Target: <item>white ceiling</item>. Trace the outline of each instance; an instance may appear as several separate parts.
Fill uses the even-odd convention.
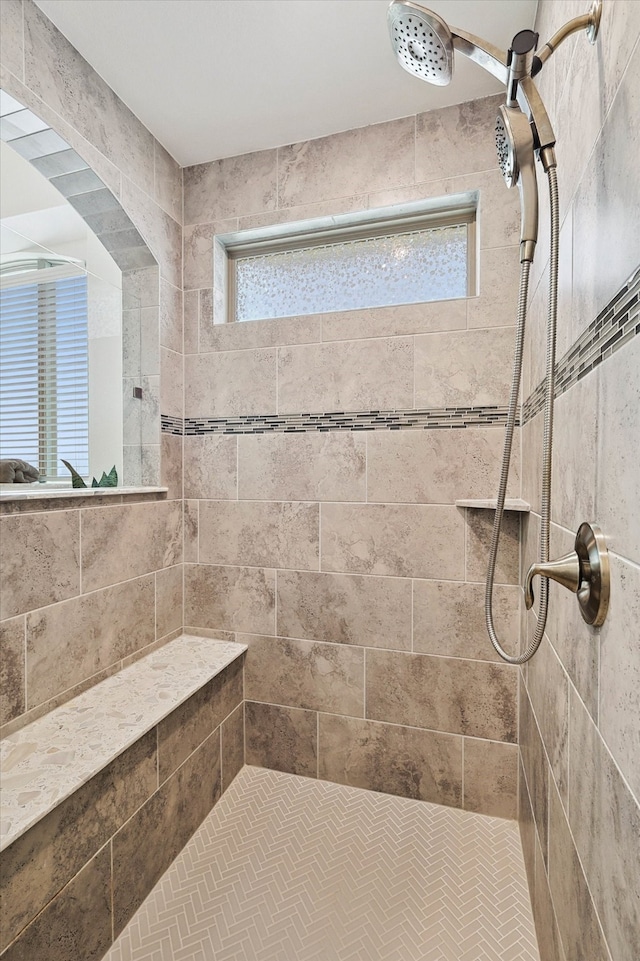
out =
[[[412,77],[400,68],[392,51],[386,27],[387,0],[35,0],[38,5],[182,166],[310,139],[500,92],[500,86],[482,69],[458,55],[453,82],[447,87],[434,87]],[[451,24],[506,49],[517,30],[533,27],[538,0],[426,0],[426,4]]]

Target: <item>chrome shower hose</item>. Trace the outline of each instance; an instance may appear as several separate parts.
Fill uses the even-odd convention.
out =
[[[493,622],[492,604],[495,568],[503,517],[521,377],[530,267],[530,261],[523,261],[521,268],[514,364],[499,488],[489,556],[485,595],[485,615],[487,628],[492,645],[504,660],[513,664],[523,664],[536,653],[545,631],[548,606],[548,578],[541,577],[538,618],[533,638],[524,652],[518,655],[509,655],[500,644]],[[544,405],[544,424],[541,505],[540,562],[546,563],[549,557],[553,424],[554,401],[559,237],[559,205],[556,167],[554,163],[547,170],[549,188],[551,233],[549,294],[546,357],[546,375]]]

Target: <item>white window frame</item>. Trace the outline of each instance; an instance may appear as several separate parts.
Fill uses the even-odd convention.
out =
[[[464,297],[476,296],[477,290],[477,267],[478,255],[477,216],[478,192],[469,192],[464,194],[349,214],[331,216],[218,235],[214,239],[214,323],[243,322],[236,320],[236,262],[241,258],[311,247],[372,238],[381,236],[467,224],[467,285]]]

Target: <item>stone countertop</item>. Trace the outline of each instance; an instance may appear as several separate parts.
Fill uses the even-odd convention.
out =
[[[203,686],[246,651],[246,645],[189,635],[182,635],[3,740],[0,746],[0,815],[1,819],[0,850],[6,848]]]

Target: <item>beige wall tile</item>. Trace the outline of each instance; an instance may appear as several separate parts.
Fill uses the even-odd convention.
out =
[[[197,289],[185,289],[183,294],[184,312],[183,318],[184,324],[184,353],[198,353],[200,316],[200,295],[205,292]],[[212,317],[209,322],[212,323]]]
[[[365,338],[394,336],[447,330],[462,329],[466,327],[467,307],[467,299],[458,299],[428,303],[410,304],[336,312],[322,315],[322,341],[346,341]]]
[[[403,119],[369,126],[279,148],[278,153],[278,194],[280,206],[286,207],[354,195],[364,191],[381,190],[413,182],[415,174],[413,148],[415,133],[415,122],[413,116]]]
[[[315,712],[252,702],[247,699],[245,706],[246,763],[308,777],[317,777],[317,716]]]
[[[156,734],[152,731],[137,742],[17,840],[3,854],[3,909],[0,921],[3,947],[43,910],[106,842],[111,836],[153,793],[157,784]],[[50,957],[46,949],[43,955],[36,953],[27,957]],[[86,957],[81,951],[65,957]]]
[[[455,736],[327,714],[319,714],[319,775],[322,779],[401,796],[459,807],[462,803],[462,739]]]
[[[636,796],[640,799],[640,660],[638,654],[638,637],[640,621],[640,570],[611,553],[611,606],[605,622],[600,632],[599,725],[601,733]]]
[[[126,505],[83,512],[82,525],[82,591],[87,592],[150,572],[174,565],[182,561],[182,513],[180,501],[167,501],[148,504]]]
[[[6,69],[12,71],[20,80],[24,80],[24,54],[23,31],[22,0],[8,0],[0,6],[0,52],[2,62]]]
[[[221,567],[185,565],[185,621],[189,626],[264,634],[275,634],[275,572],[271,570],[237,567]]]
[[[155,579],[156,594],[155,603],[156,637],[161,638],[181,628],[183,624],[183,570],[182,565],[177,565],[156,572]]]
[[[44,512],[1,517],[0,524],[3,549],[0,555],[0,575],[2,582],[0,597],[0,615],[3,619],[77,595],[80,590],[80,566],[79,511]]]
[[[278,412],[291,412],[409,408],[413,406],[413,341],[409,338],[381,339],[290,347],[283,347],[278,350]]]
[[[563,801],[566,805],[568,792],[569,684],[568,679],[556,654],[548,641],[544,638],[537,652],[528,664],[527,683],[528,691],[558,790]]]
[[[518,783],[518,814],[519,830],[524,860],[535,923],[538,933],[539,920],[534,908],[533,899],[533,894],[535,886],[535,870],[536,846],[539,847],[537,837],[534,818],[521,756],[519,756]],[[543,874],[545,870],[543,863],[542,868]]]
[[[411,577],[428,577],[439,576],[452,580],[462,580],[464,576],[464,528],[463,519],[454,507],[436,506],[379,504],[371,505],[323,504],[321,508],[322,539],[321,544],[322,570],[330,571]]]
[[[485,624],[484,607],[484,585],[464,583],[457,584],[450,581],[427,581],[415,580],[413,587],[413,651],[419,653],[497,661],[501,660],[489,640]],[[496,587],[494,591],[494,622],[504,648],[511,654],[517,654],[520,628],[519,619],[520,589],[515,587]]]
[[[201,501],[199,511],[199,561],[207,564],[318,570],[319,564],[319,505],[296,502],[273,503],[241,501]]]
[[[457,499],[494,497],[497,491],[504,434],[502,429],[476,428],[450,430],[422,430],[376,431],[367,436],[368,501],[379,502],[453,504]],[[509,486],[511,496],[519,496],[519,439],[516,431]]]
[[[158,141],[154,142],[154,196],[159,205],[177,221],[182,224],[182,170],[180,166]]]
[[[162,432],[160,446],[160,464],[161,468],[160,479],[160,485],[168,488],[167,499],[182,498],[183,454],[183,437]]]
[[[264,150],[256,152],[184,168],[184,214],[185,224],[195,224],[252,214],[275,209],[277,205],[277,150]]]
[[[496,163],[496,157],[494,139],[491,133],[494,127],[499,105],[503,100],[497,95],[441,108],[416,115],[416,181],[431,181],[468,173],[473,170],[494,170]]]
[[[183,270],[184,286],[186,291],[212,287],[213,281],[213,240],[215,227],[214,223],[199,223],[195,225],[185,226],[183,232]]]
[[[549,785],[550,773],[542,742],[526,689],[521,679],[519,694],[519,740],[522,762],[537,831],[544,857],[545,865],[548,865],[548,837]]]
[[[466,508],[466,576],[469,581],[485,582],[494,516],[494,512],[489,510],[478,510]],[[519,540],[520,518],[518,512],[506,512],[503,516],[503,522],[496,564],[495,584],[519,584]]]
[[[184,500],[183,524],[184,528],[184,563],[198,563],[198,532],[199,500]]]
[[[223,723],[221,729],[221,769],[222,791],[226,790],[244,765],[244,702],[242,702]]]
[[[29,961],[36,958],[45,958],[49,961],[66,961],[71,957],[80,961],[102,957],[111,944],[111,893],[110,850],[106,846],[59,893],[4,954],[5,961]]]
[[[320,342],[321,338],[321,314],[303,317],[290,317],[232,323],[215,323],[211,321],[200,328],[200,351],[222,351],[270,347],[285,345]]]
[[[259,414],[276,413],[276,365],[275,350],[259,349],[192,355],[187,355],[185,359],[185,381],[188,386],[185,397],[185,415],[193,417],[219,417],[243,414]]]
[[[114,933],[116,938],[160,877],[214,805],[221,793],[220,776],[220,738],[217,732],[210,736],[129,820],[115,835],[112,842],[113,904]]]
[[[420,335],[415,338],[415,402],[417,407],[435,407],[489,405],[507,405],[509,396],[514,336],[512,328],[495,328],[483,330],[474,330]]]
[[[247,699],[312,710],[356,716],[364,716],[364,650],[349,647],[291,639],[243,635],[240,640],[250,646],[246,656],[245,681]]]
[[[517,745],[504,744],[472,738],[464,738],[464,794],[463,809],[487,815],[515,819],[517,811],[518,762],[519,753]]]
[[[235,662],[209,682],[175,710],[158,725],[158,763],[159,783],[161,784],[175,771],[243,700],[243,665],[241,660]]]
[[[599,421],[597,409],[598,375],[593,374],[576,384],[556,400],[554,411],[554,431],[552,489],[552,520],[576,532],[583,521],[596,516],[595,500],[596,496],[596,435]],[[635,427],[640,431],[640,417]],[[637,397],[640,402],[640,388]],[[640,535],[637,542],[640,549]]]
[[[347,501],[364,501],[366,494],[366,439],[350,431],[335,433],[307,433],[299,435],[271,434],[238,437],[239,495],[240,499]]]
[[[15,617],[0,623],[0,724],[4,724],[17,717],[24,712],[26,707],[25,696],[25,617]]]
[[[162,265],[164,278],[178,288],[182,282],[182,259],[181,255],[182,229],[178,222],[158,206],[147,193],[123,175],[122,182],[121,203],[123,208],[129,215],[157,261]]]
[[[123,583],[51,606],[27,615],[27,644],[26,659],[28,708],[33,707],[74,686],[152,642],[156,637],[154,613],[155,587],[153,574]]]
[[[640,337],[636,336],[629,344],[606,361],[600,368],[601,390],[598,414],[598,468],[596,508],[598,522],[606,534],[608,546],[613,550],[636,562],[640,562],[640,513],[637,508],[640,497],[640,475],[637,450],[640,431]]]
[[[371,647],[380,647],[409,650],[411,643],[411,582],[405,579],[368,577],[355,575],[279,571],[277,581],[277,633],[283,636]]]
[[[183,358],[181,354],[162,346],[160,353],[161,372],[160,385],[160,411],[169,416],[181,417],[183,412]]]
[[[468,328],[480,328],[513,326],[517,318],[517,312],[519,281],[519,245],[492,248],[485,248],[480,251],[479,286],[479,296],[470,298],[468,302]]]
[[[588,958],[594,961],[608,961],[609,955],[587,883],[575,850],[567,821],[557,792],[552,782],[550,788],[549,835],[550,839],[549,862],[549,885],[554,904],[564,950],[567,958]]]
[[[576,847],[613,958],[637,957],[640,952],[640,908],[636,881],[640,876],[640,808],[612,759],[593,722],[572,690],[570,719],[569,822]],[[568,830],[556,800],[557,834],[549,835],[555,845]],[[553,894],[554,863],[552,850],[550,854],[550,873]],[[557,864],[555,880],[562,879],[562,864]],[[554,827],[552,807],[551,832]]]
[[[192,435],[184,437],[184,496],[190,498],[235,499],[237,495],[237,472],[238,446],[236,437],[217,434],[207,434],[199,436]]]
[[[541,961],[565,961],[565,955],[563,949],[548,882],[546,871],[540,846],[536,838],[535,851],[535,878],[532,886],[530,882],[531,900],[537,938]]]
[[[366,652],[366,715],[372,719],[495,740],[513,742],[517,741],[517,670],[511,666],[456,659],[374,650]]]

